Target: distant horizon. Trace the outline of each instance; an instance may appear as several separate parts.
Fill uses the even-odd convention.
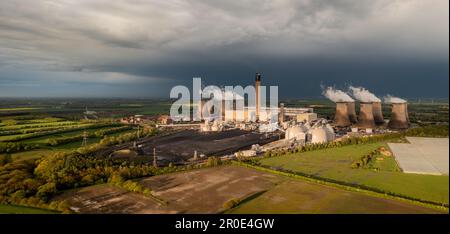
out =
[[[0,96],[0,100],[3,99],[16,99],[20,100],[29,99],[60,99],[64,100],[78,99],[83,100],[90,99],[119,100],[117,99],[130,100],[168,100],[166,101],[175,100],[168,97],[85,97],[74,97],[76,96],[70,97],[43,97],[45,96],[37,97],[4,97]],[[313,99],[318,100],[327,100],[331,102],[334,102],[322,96],[311,96],[309,97],[280,97],[279,99],[280,101],[287,100],[303,100],[301,99],[309,100]],[[429,100],[445,100],[449,101],[449,97],[402,97],[408,100],[418,100],[423,99],[424,101]],[[360,102],[357,99],[356,102]]]

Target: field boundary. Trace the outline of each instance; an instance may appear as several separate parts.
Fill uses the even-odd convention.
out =
[[[232,161],[232,164],[249,168],[274,174],[282,175],[288,177],[304,180],[314,183],[331,186],[337,188],[343,189],[349,191],[358,192],[377,197],[382,198],[388,198],[396,200],[405,201],[414,204],[432,208],[446,211],[449,212],[449,204],[441,204],[436,202],[424,200],[397,194],[390,192],[381,191],[381,190],[367,186],[354,185],[340,181],[319,177],[303,173],[298,173],[287,171],[283,171],[261,166],[257,166],[253,165],[243,162],[236,161]]]

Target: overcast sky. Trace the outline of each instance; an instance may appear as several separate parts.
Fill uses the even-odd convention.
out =
[[[175,0],[114,0],[1,0],[0,5],[0,96],[81,97],[168,97],[171,86],[182,84],[191,85],[192,77],[202,77],[207,84],[224,85],[245,85],[252,84],[255,72],[262,72],[262,84],[279,86],[280,97],[315,97],[321,94],[320,84],[341,87],[348,85],[364,86],[379,95],[390,94],[405,97],[448,97],[449,73],[449,0],[274,0],[222,1],[206,0],[189,1]]]

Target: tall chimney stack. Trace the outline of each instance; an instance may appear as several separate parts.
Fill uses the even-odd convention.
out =
[[[349,115],[349,119],[351,123],[356,123],[357,121],[357,117],[355,107],[355,102],[347,102],[348,113]]]
[[[350,118],[349,120],[348,103],[346,102],[337,102],[336,105],[336,110],[335,119],[334,121],[336,126],[342,127],[346,127],[351,125]]]
[[[360,105],[360,112],[358,118],[358,126],[364,128],[374,128],[375,126],[375,124],[373,112],[373,104],[371,103],[367,103],[361,102]]]
[[[260,89],[261,75],[260,73],[256,73],[255,76],[255,81],[256,101],[256,121],[260,120],[259,119],[260,107]]]
[[[280,103],[279,114],[278,122],[281,124],[285,122],[285,114],[284,103]]]
[[[381,102],[373,102],[373,113],[375,124],[379,125],[384,124],[384,119],[382,111],[382,106]]]
[[[392,103],[392,109],[391,116],[390,120],[388,124],[388,127],[392,129],[407,129],[409,126],[409,121],[407,107],[407,103]]]

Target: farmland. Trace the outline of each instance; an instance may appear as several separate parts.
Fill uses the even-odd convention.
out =
[[[387,147],[387,143],[378,143],[358,145],[353,145],[330,149],[326,149],[283,156],[266,158],[259,160],[260,165],[278,170],[288,171],[294,173],[298,173],[328,180],[340,182],[354,186],[373,188],[374,189],[420,200],[434,202],[440,204],[448,204],[449,192],[449,176],[443,176],[411,174],[406,174],[399,171],[392,158],[387,157],[383,162],[378,161],[372,162],[376,165],[369,165],[369,167],[352,169],[351,164],[365,155],[380,147]]]
[[[210,168],[150,177],[137,180],[142,186],[151,190],[153,196],[163,200],[163,204],[142,195],[126,191],[112,185],[98,185],[70,191],[54,199],[65,200],[77,211],[83,213],[216,213],[224,212],[229,213],[440,213],[441,211],[394,200],[369,196],[355,192],[346,191],[331,187],[289,178],[282,176],[237,166],[221,166]],[[231,209],[227,205],[231,200],[238,201],[239,206]]]
[[[257,167],[271,170],[264,171],[233,165],[217,166],[223,163],[217,157],[187,165],[161,163],[169,153],[186,161],[192,158],[194,151],[192,147],[215,156],[222,151],[230,153],[244,145],[253,144],[249,138],[244,138],[236,131],[202,134],[192,130],[177,131],[161,129],[160,133],[154,126],[154,118],[143,125],[139,133],[136,126],[121,123],[118,118],[136,114],[152,114],[167,113],[169,102],[153,100],[46,100],[6,100],[0,104],[0,147],[0,202],[7,205],[0,206],[0,212],[10,213],[43,212],[50,210],[66,213],[229,213],[440,213],[443,209],[433,209],[442,204],[448,207],[448,176],[438,176],[407,174],[402,173],[394,158],[376,153],[370,159],[365,157],[381,147],[389,149],[386,142],[367,143],[291,154],[280,156],[276,153],[270,157],[261,157],[243,163],[257,163]],[[296,104],[315,108],[324,117],[330,106],[328,102],[307,100]],[[447,130],[437,125],[425,128],[419,128],[418,133],[429,135],[448,135]],[[278,174],[280,172],[299,175],[350,187],[354,190]],[[144,155],[151,155],[156,147],[159,167],[152,166],[152,157],[140,157]],[[96,118],[88,118],[82,113],[88,110],[96,112]],[[238,137],[242,141],[224,141],[226,135]],[[429,111],[438,111],[446,104],[434,104]],[[432,202],[434,206],[426,206],[422,203],[413,204],[412,200]],[[14,204],[42,208],[35,210],[8,204]],[[82,147],[83,137],[87,135],[87,145]],[[419,125],[427,121],[428,117],[414,123]],[[375,195],[366,193],[366,189],[375,190]],[[408,200],[391,199],[397,195]],[[132,146],[136,139],[140,148]],[[403,138],[394,141],[405,142]]]
[[[9,205],[1,205],[0,203],[0,214],[56,214],[56,212],[51,211],[42,209],[26,207],[21,206]]]
[[[84,134],[86,133],[88,137],[88,144],[98,143],[104,136],[133,131],[131,127],[105,121],[87,121],[83,120],[77,121],[68,121],[60,119],[50,119],[46,118],[40,119],[33,119],[33,121],[38,123],[29,123],[29,121],[19,121],[11,118],[3,122],[5,124],[0,127],[0,153],[10,153],[15,158],[39,157],[50,153],[61,152],[65,152],[79,148],[82,144]]]
[[[231,213],[440,213],[441,211],[394,200],[369,196],[355,192],[346,191],[331,187],[308,182],[237,166],[218,166],[220,167],[209,168],[150,177],[137,180],[142,186],[151,190],[153,196],[163,200],[163,204],[142,195],[126,191],[112,185],[99,185],[73,190],[55,198],[57,200],[65,199],[76,210],[81,213],[218,213],[222,212]],[[227,205],[231,201],[237,201],[240,205],[233,209]]]

